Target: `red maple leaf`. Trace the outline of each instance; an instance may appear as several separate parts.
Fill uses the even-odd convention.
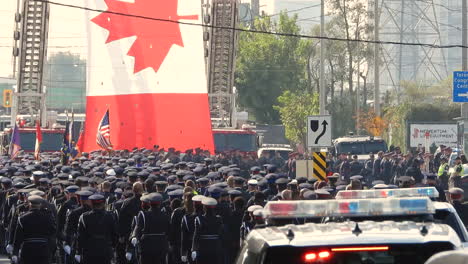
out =
[[[134,3],[130,3],[114,0],[105,0],[109,13],[102,13],[90,20],[102,28],[109,30],[109,34],[106,43],[134,36],[137,37],[127,54],[135,58],[134,73],[150,67],[157,72],[173,44],[184,47],[180,30],[179,24],[172,22],[148,19],[146,18],[152,18],[176,21],[183,19],[198,20],[198,15],[184,16],[178,16],[177,12],[178,0],[135,0]],[[120,15],[122,14],[129,14],[130,16]]]

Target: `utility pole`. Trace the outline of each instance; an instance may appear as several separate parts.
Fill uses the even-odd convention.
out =
[[[324,41],[325,33],[325,1],[321,0],[321,8],[320,31],[320,67],[319,90],[319,111],[320,115],[324,115],[326,111],[325,110],[326,101],[325,76],[325,39]]]
[[[468,68],[468,52],[467,48],[466,48],[468,44],[467,31],[467,0],[462,0],[462,47],[463,45],[462,52],[462,70],[467,72]],[[463,143],[468,141],[467,137],[468,135],[467,131],[468,125],[468,107],[467,103],[462,103],[461,106],[461,114],[463,121],[464,126],[463,133]],[[465,151],[465,144],[463,144],[463,148]]]
[[[380,45],[378,44],[379,40],[379,6],[378,4],[379,0],[374,0],[374,41],[375,39],[374,48],[374,109],[375,113],[377,116],[381,116],[380,97],[380,71],[379,67],[380,59],[379,61],[380,56],[380,52],[379,51]]]

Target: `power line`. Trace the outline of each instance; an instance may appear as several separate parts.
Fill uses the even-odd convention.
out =
[[[78,9],[94,12],[105,13],[123,16],[143,19],[163,22],[181,24],[179,25],[198,26],[218,29],[231,30],[242,32],[271,35],[287,37],[291,37],[311,39],[321,39],[333,41],[339,41],[374,44],[391,45],[421,46],[431,48],[437,48],[441,49],[452,48],[468,48],[468,46],[458,45],[440,45],[425,43],[411,43],[391,41],[380,41],[357,39],[352,39],[333,37],[325,37],[296,34],[276,32],[256,30],[250,29],[245,29],[233,27],[229,27],[210,25],[206,25],[197,23],[189,22],[183,22],[175,20],[157,18],[138,15],[117,12],[106,10],[94,9],[86,7],[67,4],[46,0],[33,0],[38,2],[47,3],[60,6]]]

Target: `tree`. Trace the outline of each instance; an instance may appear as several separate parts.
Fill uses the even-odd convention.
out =
[[[295,92],[289,91],[285,91],[278,99],[279,104],[273,107],[279,112],[283,125],[285,126],[286,138],[292,142],[306,146],[307,132],[307,117],[311,115],[317,115],[319,112],[319,97],[318,93],[310,93],[306,91],[299,91]]]
[[[280,122],[280,118],[279,113],[272,107],[278,103],[277,99],[285,90],[298,91],[302,91],[310,88],[310,84],[307,73],[307,59],[311,41],[299,38],[255,33],[241,32],[239,35],[239,47],[236,64],[236,87],[239,92],[239,104],[253,114],[257,122],[264,123],[275,124]],[[254,23],[256,30],[295,34],[300,34],[300,29],[297,23],[297,16],[289,17],[286,13],[282,13],[279,17],[279,21],[275,22],[269,17],[263,17],[256,19]]]
[[[360,111],[360,121],[358,125],[358,129],[362,129],[366,130],[369,134],[373,136],[377,136],[381,137],[382,136],[384,131],[388,129],[388,124],[389,126],[388,120],[379,116],[377,116],[373,109],[366,111]]]

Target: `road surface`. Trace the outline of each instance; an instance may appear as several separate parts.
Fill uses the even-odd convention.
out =
[[[10,263],[10,259],[9,261],[8,257],[1,255],[0,256],[0,264],[8,264]]]

